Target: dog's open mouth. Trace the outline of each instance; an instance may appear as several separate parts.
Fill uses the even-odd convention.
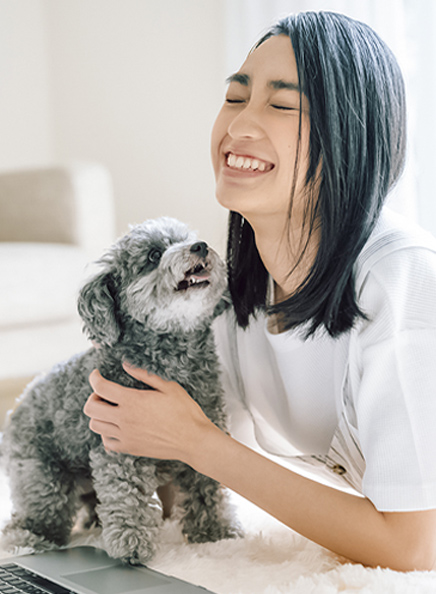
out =
[[[184,278],[178,283],[176,291],[185,291],[192,288],[204,288],[210,284],[210,273],[207,267],[206,263],[199,262],[196,266],[188,270],[185,274]]]

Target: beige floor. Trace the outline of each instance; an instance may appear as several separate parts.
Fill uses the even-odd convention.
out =
[[[15,400],[22,392],[25,386],[33,379],[29,377],[27,378],[17,378],[4,380],[0,381],[0,431],[3,427],[5,418],[7,411],[13,408],[15,404]]]

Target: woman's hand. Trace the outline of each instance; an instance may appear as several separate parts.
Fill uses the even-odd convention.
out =
[[[145,371],[125,366],[126,372],[151,386],[155,390],[137,390],[120,386],[103,378],[98,371],[93,371],[89,379],[94,390],[85,406],[85,413],[91,418],[90,428],[100,434],[107,450],[163,459],[178,459],[235,491],[309,539],[338,554],[366,565],[387,567],[402,571],[434,569],[436,554],[436,510],[390,513],[379,512],[368,499],[344,492],[301,476],[274,462],[239,443],[210,422],[199,407],[180,385],[149,374]]]
[[[147,384],[153,389],[139,390],[125,387],[107,380],[95,369],[88,378],[94,391],[89,398],[84,408],[84,412],[90,419],[89,425],[91,430],[101,435],[105,450],[162,459],[176,459],[189,464],[206,433],[215,427],[197,404],[180,385],[175,382],[167,381],[142,369],[134,368],[127,364],[123,364],[125,371],[138,380]]]

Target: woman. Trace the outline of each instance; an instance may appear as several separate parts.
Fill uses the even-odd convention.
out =
[[[280,21],[258,42],[239,71],[230,77],[227,95],[212,133],[212,153],[219,203],[230,210],[228,253],[229,284],[235,311],[218,319],[217,338],[223,365],[223,379],[235,423],[240,413],[250,416],[257,442],[267,452],[290,458],[298,450],[296,461],[335,476],[358,490],[362,496],[328,487],[277,464],[213,426],[181,386],[126,366],[129,373],[156,389],[138,393],[107,381],[95,370],[90,379],[94,391],[85,408],[92,430],[100,434],[107,449],[136,455],[180,460],[238,492],[304,536],[337,553],[360,563],[400,570],[431,569],[436,561],[436,443],[434,428],[436,413],[434,358],[436,351],[436,241],[383,209],[386,196],[402,172],[405,149],[405,108],[403,82],[397,63],[388,48],[368,26],[334,13],[303,13]]]

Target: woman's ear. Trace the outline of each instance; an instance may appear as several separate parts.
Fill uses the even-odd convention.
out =
[[[104,272],[96,276],[87,283],[80,291],[78,301],[78,311],[84,323],[84,329],[89,339],[100,345],[113,346],[117,341],[121,332],[117,319],[116,305],[116,301],[114,297],[113,278],[111,272]]]

